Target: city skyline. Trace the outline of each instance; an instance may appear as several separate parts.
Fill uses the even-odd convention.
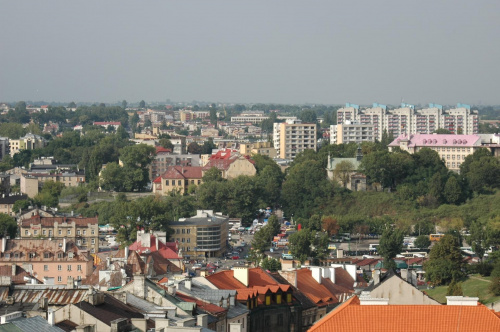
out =
[[[297,1],[275,2],[230,3],[222,1],[180,3],[171,1],[154,1],[147,4],[125,1],[70,3],[58,1],[39,3],[35,1],[15,2],[1,1],[0,6],[6,14],[0,37],[4,51],[0,55],[1,76],[0,85],[0,101],[32,100],[114,102],[125,99],[130,102],[141,100],[152,101],[172,100],[186,102],[201,100],[226,103],[343,104],[347,101],[362,104],[377,102],[397,104],[402,101],[414,104],[439,103],[500,104],[495,88],[499,85],[500,69],[495,65],[500,52],[496,37],[500,24],[496,17],[500,4],[494,1],[471,3],[464,1],[403,3],[396,1],[341,3],[318,1],[312,4]]]

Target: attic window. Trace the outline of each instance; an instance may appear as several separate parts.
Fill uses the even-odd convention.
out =
[[[30,252],[29,254],[29,258],[35,258],[36,257],[36,253],[34,252]]]
[[[72,259],[74,257],[74,253],[73,252],[69,252],[68,254],[68,258]]]
[[[57,257],[60,259],[63,258],[63,253],[61,252],[59,252]]]
[[[10,254],[9,253],[5,253],[5,257],[4,255],[5,258],[10,258]]]
[[[44,252],[44,258],[46,259],[50,258],[51,255],[50,252]]]

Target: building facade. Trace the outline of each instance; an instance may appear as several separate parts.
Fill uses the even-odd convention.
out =
[[[91,253],[97,253],[99,250],[99,243],[98,238],[99,234],[98,225],[98,218],[66,217],[42,217],[38,214],[21,221],[20,228],[20,235],[22,239],[48,238],[49,239],[70,239],[82,250],[87,250]]]
[[[275,123],[273,126],[273,137],[274,145],[278,157],[284,159],[294,159],[297,154],[308,149],[316,150],[317,146],[316,139],[316,135],[317,125],[312,123],[304,123],[300,120],[294,119],[290,119],[282,123]]]
[[[171,222],[169,226],[173,229],[174,233],[171,237],[177,241],[185,256],[190,256],[195,257],[199,256],[210,257],[217,257],[222,256],[226,252],[228,237],[228,227],[229,217],[225,216],[220,213],[215,213],[211,210],[198,210],[195,216],[188,218],[181,218],[177,221]]]
[[[458,172],[461,164],[467,156],[474,153],[477,149],[481,148],[481,137],[478,135],[461,135],[439,134],[421,134],[407,135],[403,134],[396,138],[388,147],[391,152],[396,146],[412,154],[418,152],[424,148],[428,148],[438,153],[445,163],[448,169]]]
[[[337,110],[337,123],[343,123],[348,120],[351,121],[359,121],[360,124],[368,124],[373,125],[374,137],[381,141],[383,132],[391,133],[394,137],[404,134],[430,134],[439,129],[447,129],[453,134],[459,134],[470,135],[478,133],[479,116],[477,110],[471,110],[471,105],[461,104],[457,104],[456,108],[444,110],[442,105],[431,104],[426,108],[416,110],[414,105],[402,103],[399,109],[388,110],[386,105],[374,103],[371,108],[360,109],[359,105],[346,103],[345,107]]]
[[[165,172],[160,176],[157,177],[153,182],[153,193],[163,195],[167,195],[173,192],[177,192],[183,194],[187,193],[189,186],[197,186],[202,183],[203,167],[199,166],[169,166]]]
[[[1,253],[0,262],[14,264],[23,268],[34,277],[46,284],[61,285],[67,285],[70,281],[73,285],[73,280],[82,280],[87,278],[93,271],[93,261],[89,252],[79,250],[74,241],[63,239],[8,239],[4,237],[1,241]]]
[[[14,140],[10,140],[10,154],[12,158],[16,153],[22,150],[31,150],[39,148],[43,148],[46,144],[46,140],[42,137],[37,135],[31,134],[26,134],[25,136]]]
[[[373,124],[362,124],[358,121],[354,121],[347,120],[343,124],[333,125],[330,126],[330,144],[336,144],[359,143],[367,141],[371,142],[375,141],[374,126]]]

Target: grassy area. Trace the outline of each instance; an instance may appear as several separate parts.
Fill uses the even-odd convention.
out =
[[[482,277],[477,274],[475,275],[471,275],[467,280],[462,283],[462,287],[464,296],[478,297],[482,303],[490,303],[500,301],[500,296],[495,296],[488,291],[488,288],[490,284],[491,277]],[[446,303],[446,298],[447,286],[440,286],[433,289],[424,290],[428,295],[437,301],[441,303]]]

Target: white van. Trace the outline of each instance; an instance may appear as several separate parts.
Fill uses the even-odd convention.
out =
[[[376,252],[378,248],[379,244],[377,243],[375,244],[369,244],[369,251],[374,251]]]

